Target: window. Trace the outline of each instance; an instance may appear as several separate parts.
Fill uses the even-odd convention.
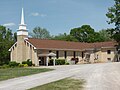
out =
[[[13,49],[14,51],[14,46]]]
[[[58,60],[59,56],[59,51],[56,51],[56,57]]]
[[[64,51],[64,56],[66,60],[67,57],[67,51]]]
[[[107,58],[108,61],[111,61],[111,58]]]
[[[107,54],[111,54],[111,50],[107,50]]]
[[[53,52],[51,51],[50,49],[49,53]]]

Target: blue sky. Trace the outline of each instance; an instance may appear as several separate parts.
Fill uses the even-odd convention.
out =
[[[30,33],[32,31],[34,27],[39,26],[43,28],[46,28],[52,35],[56,35],[60,33],[69,33],[71,28],[79,27],[86,24],[90,25],[93,28],[97,31],[98,31],[102,29],[111,28],[114,26],[112,25],[108,25],[106,21],[108,20],[108,19],[105,14],[107,13],[108,9],[108,7],[110,7],[114,5],[114,0],[1,0],[0,7],[0,12],[1,10],[0,17],[0,25],[4,25],[4,26],[8,27],[14,31],[12,32],[16,32],[18,28],[18,26],[20,22],[21,13],[21,9],[23,6],[25,13],[25,22],[27,25],[27,27],[29,30]]]

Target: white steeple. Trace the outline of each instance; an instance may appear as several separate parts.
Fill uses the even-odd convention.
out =
[[[17,35],[24,35],[28,36],[28,32],[26,26],[26,24],[24,22],[24,11],[22,7],[21,21],[20,25],[19,23],[19,28],[17,32]]]
[[[22,7],[22,11],[21,20],[21,24],[24,25],[24,12]]]

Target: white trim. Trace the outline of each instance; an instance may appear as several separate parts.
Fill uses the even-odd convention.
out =
[[[36,48],[36,47],[28,41],[26,40],[28,39],[23,39],[28,43],[33,47],[34,47],[35,50]]]
[[[18,30],[17,35],[24,35],[28,36],[28,32],[26,31],[19,31]]]
[[[16,41],[8,51],[12,51],[11,50],[17,43]]]

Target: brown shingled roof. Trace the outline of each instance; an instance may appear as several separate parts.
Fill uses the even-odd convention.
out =
[[[60,50],[58,49],[63,50],[80,50],[78,51],[86,49],[94,48],[97,47],[95,48],[108,47],[114,47],[115,43],[116,44],[114,41],[104,42],[92,43],[88,43],[74,42],[64,41],[58,40],[54,40],[40,39],[39,39],[30,38],[26,40],[31,43],[33,45],[38,49],[56,49]]]

